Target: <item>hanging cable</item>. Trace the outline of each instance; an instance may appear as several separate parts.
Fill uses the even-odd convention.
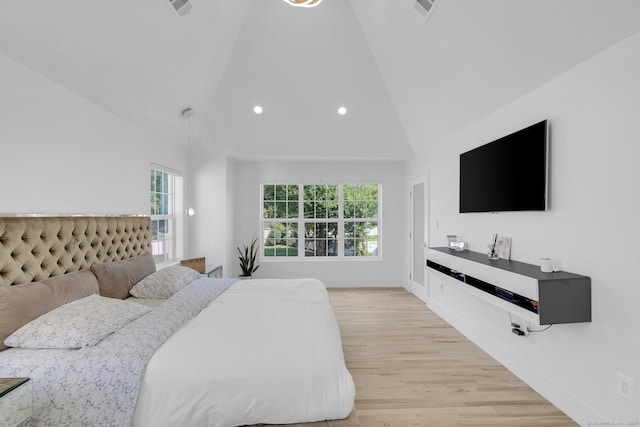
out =
[[[554,325],[552,323],[545,328],[539,330],[533,329],[529,326],[523,329],[520,324],[514,321],[510,312],[508,313],[510,324],[512,328],[512,332],[517,335],[523,336],[527,336],[532,333],[538,333],[546,331]]]
[[[527,332],[530,333],[537,333],[546,331],[554,325],[552,323],[545,328],[540,330],[534,330],[529,327],[526,328]]]

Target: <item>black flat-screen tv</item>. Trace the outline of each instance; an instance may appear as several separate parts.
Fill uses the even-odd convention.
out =
[[[548,177],[548,124],[545,120],[460,155],[459,213],[514,211],[543,211],[547,209]]]

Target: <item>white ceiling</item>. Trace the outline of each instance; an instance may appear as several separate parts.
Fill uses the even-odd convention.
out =
[[[186,123],[179,113],[188,106],[195,110],[190,126],[201,142],[241,157],[342,158],[407,159],[424,144],[475,121],[523,95],[580,62],[640,30],[640,0],[442,0],[426,23],[413,9],[414,0],[324,0],[317,8],[292,8],[280,0],[191,0],[194,9],[184,19],[177,19],[164,0],[111,1],[33,0],[5,2],[0,6],[0,52],[142,128],[184,144]],[[252,113],[253,104],[262,104],[265,113],[258,117]],[[350,110],[344,118],[335,114],[341,104]]]

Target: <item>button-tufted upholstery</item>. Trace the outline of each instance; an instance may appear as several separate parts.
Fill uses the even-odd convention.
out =
[[[94,263],[115,261],[136,256],[150,250],[151,234],[150,217],[134,216],[123,216],[101,217],[85,216],[83,217],[0,217],[0,286],[8,286],[40,280],[88,268]]]

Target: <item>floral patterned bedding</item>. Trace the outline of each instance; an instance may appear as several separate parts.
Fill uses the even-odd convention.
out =
[[[194,317],[205,307],[232,284],[237,279],[198,279],[174,295],[160,306],[107,337],[95,346],[74,350],[30,350],[13,348],[0,353],[0,377],[31,377],[34,386],[33,417],[28,426],[100,426],[128,426],[134,411],[141,379],[148,361],[157,349],[176,331]]]

